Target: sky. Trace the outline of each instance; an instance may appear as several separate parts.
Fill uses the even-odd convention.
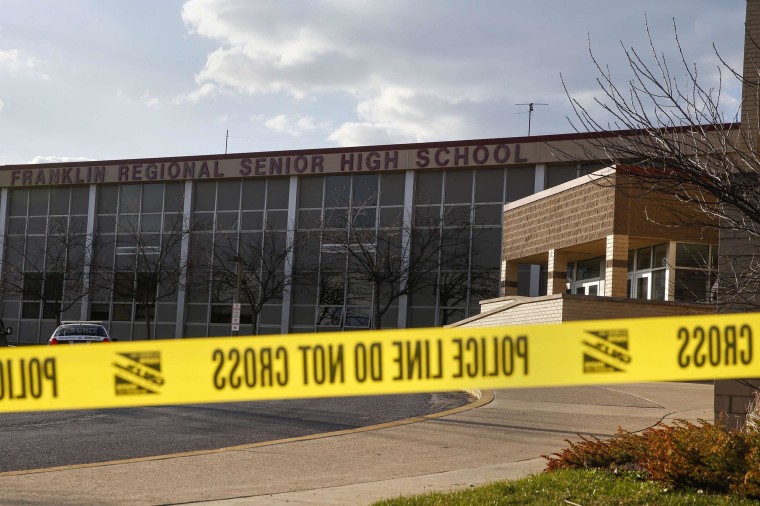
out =
[[[638,0],[630,3],[617,0],[404,0],[0,0],[0,165],[194,155],[298,149],[525,136],[528,129],[527,104],[538,102],[531,117],[531,135],[571,133],[573,113],[562,80],[573,98],[591,106],[600,92],[588,48],[624,84],[627,78],[622,45],[647,54],[646,22],[656,47],[678,70],[674,23],[687,60],[694,63],[709,86],[718,85],[720,63],[713,47],[732,68],[741,69],[745,0]],[[740,88],[724,68],[722,88],[724,112],[730,120],[739,108]]]

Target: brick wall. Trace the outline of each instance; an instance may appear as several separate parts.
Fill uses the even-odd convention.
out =
[[[707,222],[717,224],[695,207],[686,205],[672,195],[657,194],[642,188],[627,175],[618,175],[615,202],[615,233],[638,237],[660,238],[684,242],[693,242],[718,244],[718,232],[716,228],[702,226]]]
[[[613,230],[615,192],[613,188],[593,183],[588,183],[505,212],[504,233],[504,250],[507,255],[506,260],[523,257],[555,249],[606,238]]]
[[[448,327],[477,327],[559,323],[562,319],[562,299],[561,295],[530,298],[525,298],[521,300],[506,300],[506,304],[493,308],[494,304],[487,305],[488,310],[484,312],[481,306],[481,314],[453,324]]]
[[[716,313],[716,307],[712,305],[700,304],[676,303],[659,301],[651,301],[621,298],[590,297],[584,296],[567,296],[565,301],[563,315],[564,321],[571,321],[604,319],[651,317],[680,316]]]
[[[749,84],[743,85],[741,119],[741,127],[751,139],[756,139],[760,130],[758,126],[759,120],[758,116],[759,100],[758,93],[760,78],[758,69],[760,69],[760,48],[758,44],[760,32],[760,2],[756,0],[748,0],[746,11],[744,53],[743,77]]]
[[[699,211],[690,208],[671,196],[642,192],[624,176],[616,175],[577,186],[568,189],[508,210],[504,216],[503,242],[504,260],[512,260],[545,253],[552,249],[559,249],[605,239],[612,234],[668,240],[717,244],[719,236],[715,230],[703,227],[691,227],[690,216],[695,216]],[[704,221],[704,216],[700,215],[700,221]]]
[[[746,416],[748,404],[752,401],[755,390],[760,389],[760,379],[746,379],[742,380],[719,380],[715,382],[714,395],[714,413],[716,422],[720,420],[724,416],[724,422],[728,428],[740,428],[743,424]]]
[[[497,308],[503,307],[512,303],[517,302],[523,302],[531,299],[531,297],[517,296],[507,296],[503,297],[485,300],[480,301],[480,314],[484,313],[489,312]]]

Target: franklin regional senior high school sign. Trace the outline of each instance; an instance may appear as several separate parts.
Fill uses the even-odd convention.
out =
[[[298,151],[192,158],[188,157],[66,164],[20,165],[2,167],[0,171],[0,187],[23,187],[53,185],[73,185],[99,183],[123,183],[279,176],[294,175],[349,173],[363,171],[391,171],[395,170],[456,168],[524,164],[529,162],[528,151],[534,151],[536,144],[499,143],[449,146],[433,145],[408,149]]]

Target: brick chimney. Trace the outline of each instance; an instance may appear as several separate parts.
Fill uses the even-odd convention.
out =
[[[748,138],[755,139],[755,146],[760,146],[757,141],[760,134],[760,0],[747,0],[746,12],[743,72],[745,82],[742,91],[741,126]]]
[[[747,0],[746,12],[743,75],[745,81],[742,92],[741,129],[745,140],[741,143],[751,144],[744,148],[757,150],[760,146],[760,0]],[[716,422],[720,421],[722,412],[726,417],[721,421],[729,428],[739,428],[744,425],[748,406],[753,399],[756,390],[760,388],[760,379],[747,379],[740,380],[716,380],[714,388],[714,413]],[[748,234],[729,230],[722,230],[720,234],[720,256],[719,269],[724,272],[725,258],[737,244],[753,240]],[[735,308],[728,308],[730,312]]]

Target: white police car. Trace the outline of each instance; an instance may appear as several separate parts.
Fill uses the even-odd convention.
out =
[[[100,321],[63,321],[59,327],[54,331],[47,343],[51,345],[60,344],[77,344],[97,342],[110,342],[113,340],[109,335],[107,331]]]

